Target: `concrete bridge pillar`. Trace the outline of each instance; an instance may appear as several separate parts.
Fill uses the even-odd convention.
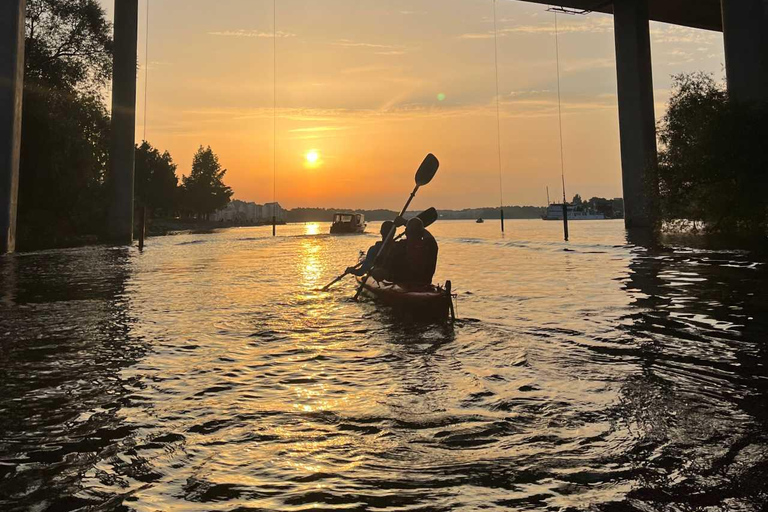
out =
[[[625,206],[625,227],[630,228],[654,228],[657,221],[658,176],[657,171],[658,164],[652,75],[649,18],[647,0],[614,0],[614,24],[616,55],[623,191]]]
[[[768,101],[768,0],[721,0],[722,19],[725,49],[726,70],[729,92],[735,100],[753,102]]]
[[[114,33],[113,87],[112,94],[111,153],[109,181],[110,199],[110,207],[108,223],[108,235],[113,242],[121,244],[131,244],[133,239],[134,187],[136,86],[138,29],[138,0],[115,0]]]
[[[15,246],[21,131],[22,99],[23,95],[25,27],[26,0],[1,0],[0,5],[0,254],[14,252]]]

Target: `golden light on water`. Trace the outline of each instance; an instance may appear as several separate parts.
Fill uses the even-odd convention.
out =
[[[320,247],[314,242],[308,241],[303,244],[301,249],[302,259],[300,268],[304,283],[307,288],[312,288],[316,286],[322,274],[323,269],[319,255]]]
[[[319,234],[319,231],[320,227],[318,223],[308,223],[306,224],[305,225],[305,234],[308,235],[315,235]]]

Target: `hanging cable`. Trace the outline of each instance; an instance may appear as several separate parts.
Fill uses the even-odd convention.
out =
[[[149,62],[148,56],[149,54],[149,32],[150,10],[150,0],[146,0],[146,13],[145,36],[145,62],[144,93],[143,131],[143,140],[147,141],[147,110],[148,88]]]
[[[568,228],[567,207],[564,172],[564,155],[563,132],[562,120],[561,93],[560,66],[559,43],[558,30],[557,11],[554,11],[555,39],[556,58],[557,78],[558,110],[560,149],[561,173],[563,197],[563,203],[564,239],[567,243],[569,239]]]
[[[500,104],[499,81],[498,48],[498,36],[497,23],[496,0],[492,0],[493,4],[494,41],[495,84],[496,98],[497,142],[499,179],[500,209],[501,232],[504,233],[503,189],[502,168],[501,138],[500,117]]]
[[[276,86],[277,82],[276,68],[277,62],[277,42],[276,19],[276,0],[273,0],[273,193],[272,216],[272,226],[273,236],[276,236],[276,211],[277,207],[276,196],[276,160],[277,128],[277,90]]]

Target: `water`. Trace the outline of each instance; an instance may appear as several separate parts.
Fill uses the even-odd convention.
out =
[[[573,222],[570,244],[562,243],[559,223],[511,221],[503,238],[495,222],[444,221],[432,226],[441,248],[436,280],[453,279],[460,320],[453,326],[405,324],[370,304],[352,302],[353,281],[345,281],[327,293],[318,291],[375,239],[374,235],[330,237],[327,224],[289,225],[272,239],[269,227],[152,238],[145,250],[97,247],[13,255],[0,259],[0,509],[6,511],[157,510],[760,510],[768,505],[768,370],[766,366],[766,266],[748,253],[707,251],[688,248],[648,249],[627,240],[620,221]]]

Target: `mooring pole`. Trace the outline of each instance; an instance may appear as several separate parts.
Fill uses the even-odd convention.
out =
[[[502,234],[505,230],[504,225],[504,212],[503,208],[501,209],[500,210],[501,229]]]
[[[147,206],[141,206],[139,212],[139,223],[140,221],[139,230],[139,238],[138,247],[140,251],[143,251],[145,238],[146,234],[146,220]]]
[[[562,206],[563,210],[563,221],[564,235],[564,239],[567,243],[569,241],[568,220],[567,207],[567,203],[564,201]]]

